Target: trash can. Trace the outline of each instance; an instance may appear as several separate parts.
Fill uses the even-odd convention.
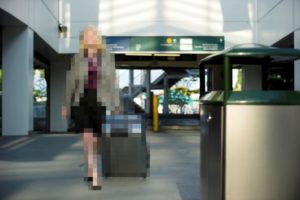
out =
[[[107,177],[109,176],[120,177],[147,177],[147,170],[149,166],[149,158],[150,156],[148,148],[146,139],[145,124],[143,119],[141,115],[107,115],[102,125],[102,167],[103,175]]]
[[[277,90],[273,87],[267,87],[271,77],[269,73],[270,69],[279,65],[284,68],[285,64],[300,58],[300,50],[274,48],[258,45],[251,46],[238,46],[220,53],[209,56],[200,61],[200,82],[201,86],[200,113],[201,128],[200,189],[201,200],[279,200],[284,199],[295,200],[300,199],[299,187],[300,183],[300,122],[300,92],[291,90]],[[242,86],[240,91],[233,91],[232,80],[232,69],[239,69],[242,77]]]

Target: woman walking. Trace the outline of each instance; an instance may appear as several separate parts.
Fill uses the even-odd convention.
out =
[[[119,104],[118,92],[115,82],[115,72],[114,63],[104,44],[102,39],[98,34],[96,29],[88,25],[80,35],[80,53],[74,56],[71,63],[71,69],[67,73],[66,96],[62,111],[63,118],[64,117],[70,116],[74,122],[76,131],[82,133],[84,152],[87,169],[85,177],[85,181],[92,181],[92,190],[100,189],[102,188],[101,179],[101,171],[99,175],[97,162],[101,164],[101,159],[97,154],[101,154],[101,135],[101,123],[106,114],[110,114],[112,110],[115,111]]]

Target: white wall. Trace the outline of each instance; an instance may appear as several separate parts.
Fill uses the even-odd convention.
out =
[[[265,14],[266,16],[268,12],[272,11],[273,8],[277,6],[276,5],[280,3],[283,0],[258,0],[258,18],[261,19]]]
[[[60,38],[58,43],[59,45],[59,53],[74,53],[79,51],[79,38],[80,32],[88,23],[97,27],[99,23],[99,19],[100,13],[99,14],[100,7],[100,0],[88,0],[90,1],[82,0],[61,0],[60,16],[60,22],[68,27],[67,37],[63,38]]]
[[[300,1],[298,0],[294,0],[293,14],[294,16],[294,29],[297,30],[300,28],[300,14],[299,10],[300,6]]]
[[[156,35],[224,35],[226,48],[236,44],[243,43],[256,42],[269,45],[274,43],[288,34],[300,28],[300,12],[297,11],[300,6],[300,0],[203,0],[199,1],[189,0],[148,0],[144,1],[136,0],[51,0],[0,0],[0,7],[30,26],[35,31],[54,49],[61,53],[73,53],[78,52],[78,36],[81,29],[89,23],[99,27],[102,31],[103,35],[114,36],[120,36],[135,35],[139,36]],[[58,38],[58,33],[57,26],[59,22],[68,26],[67,38]]]
[[[0,8],[1,8],[9,13],[10,13],[20,20],[24,22],[24,23],[28,23],[29,21],[29,0],[1,0],[0,3]]]
[[[203,0],[199,1],[189,0],[148,0],[144,1],[136,0],[62,0],[2,0],[0,3],[0,8],[4,9],[28,25],[44,39],[52,48],[60,53],[73,53],[78,52],[78,40],[79,32],[88,24],[92,24],[98,27],[102,30],[103,35],[114,36],[118,35],[123,36],[134,35],[138,36],[183,35],[225,35],[225,46],[229,47],[236,44],[253,42],[255,38],[256,4],[256,0]],[[68,27],[67,37],[59,39],[57,27],[60,22]]]
[[[300,0],[262,0],[258,2],[258,33],[259,31],[258,38],[258,42],[267,45],[271,45],[278,41],[289,34],[294,32],[294,47],[300,49],[300,32],[299,34],[300,26],[300,14],[299,10],[300,6]],[[295,61],[295,90],[300,90],[300,61]]]
[[[31,18],[29,26],[33,28],[37,34],[47,42],[54,50],[58,51],[58,22],[59,18],[58,14],[58,0],[33,0],[32,5]]]
[[[146,36],[175,35],[181,36],[188,35],[225,35],[225,45],[228,47],[240,43],[253,43],[256,17],[255,11],[256,7],[255,0],[239,1],[241,0],[203,0],[199,1],[191,0],[148,0],[144,1],[136,0],[89,0],[87,5],[86,0],[62,0],[62,10],[64,11],[61,18],[62,23],[69,27],[67,38],[60,39],[59,46],[59,51],[63,53],[71,53],[78,52],[78,39],[79,33],[88,23],[96,26],[101,30],[103,35],[114,36]]]
[[[298,91],[300,91],[300,60],[294,62],[294,89]],[[294,34],[294,48],[300,49],[300,30],[297,30]]]
[[[55,50],[58,51],[58,26],[59,14],[58,10],[59,6],[59,0],[0,0],[0,8],[1,8],[26,24],[31,28]]]
[[[262,0],[258,2],[258,33],[259,31],[258,38],[258,42],[267,45],[271,45],[291,33],[300,28],[300,15],[299,11],[300,5],[300,0]]]

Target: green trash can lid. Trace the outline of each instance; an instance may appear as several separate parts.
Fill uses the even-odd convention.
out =
[[[262,59],[267,60],[271,63],[285,61],[291,61],[295,60],[300,59],[300,49],[284,48],[280,48],[270,47],[258,44],[240,44],[242,45],[237,45],[233,47],[223,51],[206,57],[200,61],[200,65],[205,64],[223,64],[224,60],[222,59],[226,56],[230,57],[230,62],[233,64],[246,64],[259,63]]]

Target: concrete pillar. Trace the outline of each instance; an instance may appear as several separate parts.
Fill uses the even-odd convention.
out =
[[[61,110],[65,95],[66,79],[66,71],[68,67],[67,63],[61,62],[51,62],[50,73],[50,132],[66,132],[68,128],[68,120],[66,119],[62,119],[61,112]]]
[[[2,136],[21,135],[28,135],[29,131],[33,131],[33,57],[34,45],[33,47],[34,36],[33,32],[29,27],[13,26],[3,27],[2,44],[2,58],[3,78],[2,115]]]
[[[130,69],[129,72],[129,86],[128,90],[129,88],[128,92],[129,98],[132,99],[133,97],[133,92],[134,78],[134,73],[133,69]]]
[[[133,113],[134,111],[134,109],[133,104],[134,106],[133,99],[133,94],[134,78],[134,73],[133,69],[130,69],[129,72],[129,79],[128,94],[128,100],[127,109],[129,113]]]
[[[151,78],[151,70],[147,69],[149,70],[146,70],[146,76],[145,80],[146,90],[146,101],[145,110],[147,114],[150,114],[150,105],[151,99],[150,101],[150,96],[151,88],[150,90]]]
[[[295,60],[294,67],[294,89],[298,91],[300,91],[300,60],[296,61]],[[294,32],[294,48],[299,49],[300,49],[300,30]]]
[[[168,114],[169,112],[169,106],[168,108],[169,101],[168,94],[169,90],[168,85],[168,79],[166,76],[164,79],[164,97],[163,108],[163,112],[164,114]]]

